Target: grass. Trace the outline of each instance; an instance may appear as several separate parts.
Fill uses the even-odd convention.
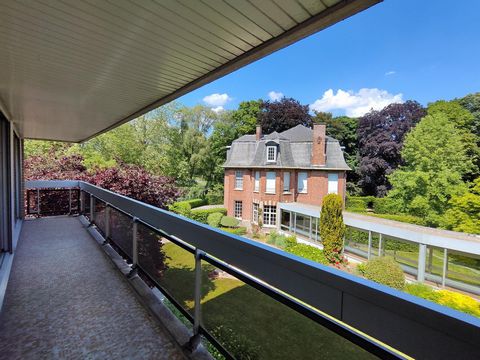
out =
[[[231,330],[235,335],[235,339],[220,336],[219,341],[240,359],[252,358],[267,359],[342,359],[349,358],[362,359],[373,358],[373,356],[344,339],[251,287],[234,278],[228,277],[211,278],[214,267],[207,263],[202,263],[202,313],[204,326],[209,330],[221,334],[228,333],[224,330]],[[188,311],[193,311],[194,267],[193,255],[171,243],[166,243],[163,248],[168,258],[167,262],[168,268],[160,281]],[[223,331],[217,331],[221,327]]]

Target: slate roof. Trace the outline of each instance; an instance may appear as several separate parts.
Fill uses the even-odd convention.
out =
[[[227,168],[251,167],[274,168],[324,169],[327,170],[350,170],[344,159],[343,152],[338,141],[328,136],[326,138],[326,165],[320,166],[311,164],[311,158],[313,130],[302,125],[297,126],[280,133],[275,132],[264,135],[257,143],[255,135],[245,135],[233,141],[231,146],[227,153],[227,159],[224,165]],[[266,155],[266,146],[271,144],[278,145],[277,160],[275,163],[267,162]]]

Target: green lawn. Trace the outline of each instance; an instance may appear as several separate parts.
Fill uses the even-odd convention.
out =
[[[212,280],[208,276],[216,268],[205,262],[202,266],[203,273],[202,284],[202,313],[204,326],[215,333],[220,342],[240,359],[254,358],[263,359],[362,359],[373,358],[373,356],[337,335],[236,279],[225,277]],[[163,248],[166,253],[168,268],[160,281],[184,306],[187,310],[192,311],[193,303],[194,275],[193,271],[194,265],[193,255],[171,243],[166,243]]]

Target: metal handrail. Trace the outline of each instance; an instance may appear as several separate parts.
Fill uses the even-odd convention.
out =
[[[410,356],[421,358],[476,358],[480,349],[480,319],[459,312],[317,263],[284,252],[256,242],[215,229],[203,224],[81,181],[64,183],[60,181],[48,182],[26,182],[26,188],[77,187],[94,197],[121,211],[134,217],[173,240],[179,239],[194,249],[201,249],[204,253],[203,258],[279,301],[382,358],[403,357],[400,353],[391,350],[390,346]],[[359,329],[363,334],[350,328]]]

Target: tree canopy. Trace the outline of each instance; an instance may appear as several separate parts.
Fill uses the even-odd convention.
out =
[[[417,102],[413,101],[408,101],[401,104],[391,104],[379,111],[373,110],[359,118],[358,131],[357,131],[360,162],[358,172],[360,177],[359,184],[365,195],[384,196],[391,187],[387,177],[403,162],[400,155],[405,135],[426,113],[425,109]]]
[[[301,105],[299,101],[292,98],[287,98],[285,97],[277,101],[263,101],[261,105],[261,110],[259,114],[259,123],[261,124],[263,133],[270,133],[274,131],[281,132],[289,129],[300,124],[308,127],[312,127],[312,118],[309,112],[309,105]]]

